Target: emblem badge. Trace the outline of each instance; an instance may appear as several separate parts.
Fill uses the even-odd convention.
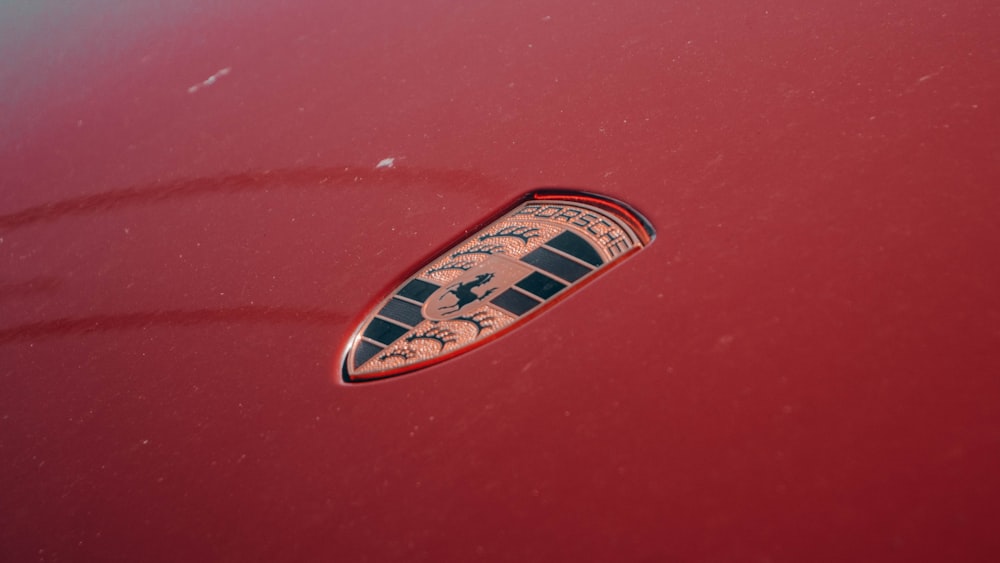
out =
[[[654,230],[644,218],[624,203],[602,196],[579,192],[547,190],[531,193],[487,225],[417,271],[377,305],[353,335],[345,355],[342,374],[345,382],[370,381],[413,371],[470,350],[506,332],[554,304],[623,259],[647,246],[653,240]]]

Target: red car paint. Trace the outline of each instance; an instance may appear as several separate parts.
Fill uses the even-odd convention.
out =
[[[856,560],[993,561],[1000,552],[1000,409],[1000,191],[1000,13],[988,2],[691,3],[631,2],[236,3],[115,4],[90,0],[56,8],[54,3],[6,3],[0,10],[0,447],[0,559],[8,561],[153,560]],[[352,388],[336,382],[341,347],[369,306],[436,251],[527,190],[552,185],[593,190],[631,203],[657,227],[656,243],[538,318],[484,347],[410,376]]]

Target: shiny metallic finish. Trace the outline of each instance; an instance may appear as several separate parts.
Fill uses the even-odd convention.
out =
[[[350,341],[343,365],[343,379],[348,382],[368,381],[405,373],[446,359],[478,346],[534,316],[606,270],[611,265],[651,243],[653,231],[646,220],[627,206],[614,200],[590,194],[552,190],[529,194],[523,201],[416,272],[372,310]]]

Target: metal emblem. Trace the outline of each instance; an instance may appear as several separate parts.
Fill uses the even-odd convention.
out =
[[[345,382],[359,382],[384,378],[419,369],[470,350],[506,332],[554,304],[619,261],[647,246],[655,234],[650,224],[634,210],[619,201],[593,194],[555,190],[533,192],[493,221],[416,272],[374,308],[351,338],[345,355],[342,374]]]

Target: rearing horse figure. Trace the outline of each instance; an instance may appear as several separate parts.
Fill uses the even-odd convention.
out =
[[[438,310],[447,315],[457,312],[467,305],[475,301],[481,301],[497,290],[496,287],[489,289],[481,295],[476,294],[473,289],[484,285],[490,282],[494,278],[494,273],[484,273],[476,276],[473,280],[466,282],[460,282],[447,287],[448,291],[440,296],[439,301],[446,295],[454,295],[457,300],[455,304],[438,307]]]

